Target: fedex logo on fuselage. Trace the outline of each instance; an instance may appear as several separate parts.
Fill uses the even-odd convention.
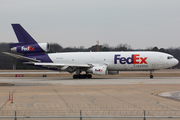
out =
[[[95,69],[95,71],[100,72],[102,72],[102,69]]]
[[[140,58],[140,54],[132,54],[132,56],[127,58],[125,57],[121,57],[121,55],[115,55],[114,58],[114,64],[117,64],[119,62],[121,64],[127,64],[125,63],[130,64],[147,64],[147,62],[146,61],[148,57],[143,57],[145,58],[141,57]]]
[[[35,48],[30,46],[26,47],[22,46],[21,49],[21,51],[33,51],[34,49]]]

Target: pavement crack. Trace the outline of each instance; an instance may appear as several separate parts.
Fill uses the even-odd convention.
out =
[[[65,100],[58,92],[54,87],[50,85],[52,87],[50,88],[54,88],[53,89],[63,101],[73,113],[74,113],[74,112],[67,102]]]

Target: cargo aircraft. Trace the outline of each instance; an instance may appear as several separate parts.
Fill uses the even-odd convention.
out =
[[[108,75],[106,74],[114,75],[119,74],[120,71],[150,71],[150,78],[153,78],[152,71],[156,70],[161,69],[169,68],[178,64],[179,61],[169,54],[158,52],[144,51],[112,52],[75,52],[53,53],[45,53],[49,51],[50,47],[48,43],[40,43],[36,42],[20,24],[12,24],[12,26],[19,42],[10,44],[10,47],[12,52],[3,52],[3,53],[19,59],[19,60],[25,64],[28,64],[37,66],[53,70],[62,71],[66,71],[70,73],[75,73],[73,76],[74,79],[83,78],[92,78],[91,74],[100,75]],[[80,74],[84,71],[87,74]],[[16,54],[13,53],[18,53]]]

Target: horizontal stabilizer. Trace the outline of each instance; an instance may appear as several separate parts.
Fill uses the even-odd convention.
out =
[[[19,55],[7,52],[1,52],[3,53],[10,56],[20,59],[31,62],[40,62],[42,61],[31,58]]]

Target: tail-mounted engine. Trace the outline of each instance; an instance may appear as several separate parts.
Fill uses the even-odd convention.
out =
[[[11,48],[12,53],[13,52],[26,54],[31,53],[47,52],[50,50],[50,47],[48,43],[35,43],[37,44],[32,44],[18,45],[14,47]]]

